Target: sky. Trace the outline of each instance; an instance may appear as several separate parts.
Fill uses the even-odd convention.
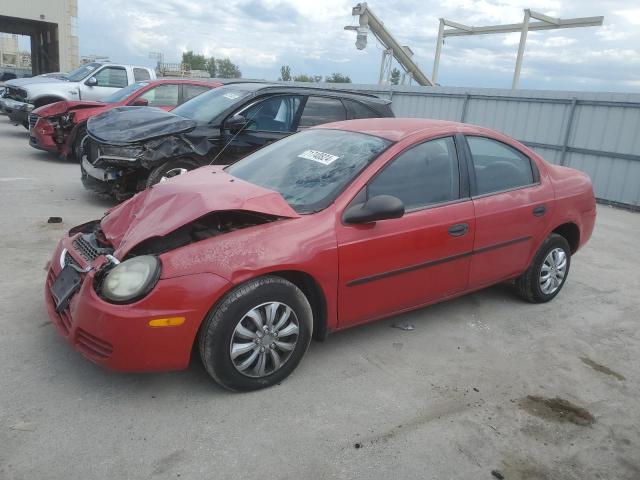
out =
[[[346,73],[354,83],[377,83],[382,47],[370,33],[367,48],[360,51],[355,48],[355,33],[343,30],[345,25],[357,25],[357,18],[350,15],[356,0],[217,0],[79,0],[77,27],[81,55],[95,54],[109,56],[112,61],[152,66],[156,61],[149,58],[149,52],[163,52],[166,62],[179,62],[182,52],[188,50],[214,57],[228,57],[239,66],[245,78],[278,79],[281,65],[289,65],[293,74],[328,75],[334,72]],[[629,0],[445,0],[370,0],[368,5],[401,44],[410,46],[414,53],[414,59],[427,75],[431,77],[439,17],[474,26],[522,22],[524,8],[529,8],[553,17],[563,18],[604,16],[604,26],[536,32],[529,32],[519,88],[542,89],[640,92],[640,2]],[[519,33],[506,34],[447,38],[442,51],[438,83],[445,86],[510,88],[519,40]]]

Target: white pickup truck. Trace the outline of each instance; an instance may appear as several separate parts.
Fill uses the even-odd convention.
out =
[[[31,110],[41,106],[59,101],[100,100],[120,89],[135,82],[152,80],[156,78],[155,70],[149,68],[136,66],[97,62],[84,65],[66,74],[16,79],[5,82],[5,89],[3,101],[3,108],[13,123],[28,126],[28,115]]]

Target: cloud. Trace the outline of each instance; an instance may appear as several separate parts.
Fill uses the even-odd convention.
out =
[[[229,57],[238,64],[246,77],[276,79],[281,65],[289,64],[293,72],[326,75],[336,71],[343,72],[359,83],[374,83],[377,79],[382,48],[371,34],[366,50],[359,51],[354,47],[355,35],[342,29],[346,25],[356,23],[350,12],[355,0],[229,0],[223,3],[204,0],[83,0],[79,6],[78,30],[81,54],[107,54],[115,61],[153,65],[148,52],[161,50],[168,62],[177,62],[185,49],[217,57]],[[415,60],[427,74],[431,73],[439,18],[443,17],[470,25],[481,25],[522,22],[524,7],[562,18],[605,15],[604,27],[530,32],[525,53],[521,84],[523,88],[603,88],[609,90],[640,91],[636,73],[640,56],[640,11],[623,0],[569,2],[564,0],[451,0],[444,2],[433,0],[400,0],[389,2],[370,0],[369,5],[400,42],[410,46],[415,54]],[[512,76],[520,33],[512,34],[448,38],[443,49],[439,81],[442,85],[509,87]]]

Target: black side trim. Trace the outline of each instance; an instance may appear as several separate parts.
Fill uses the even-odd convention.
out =
[[[492,245],[475,250],[439,259],[421,263],[395,270],[388,271],[373,275],[352,280],[346,283],[347,287],[357,286],[366,283],[383,279],[388,277],[410,272],[416,270],[431,267],[463,258],[477,254],[483,253],[512,245],[518,243],[530,240],[532,236],[526,236]]]
[[[529,236],[524,236],[526,237],[521,237],[507,241],[481,248],[473,251],[473,254],[478,254],[483,253],[497,249],[512,245],[518,243],[530,240],[533,237]]]
[[[436,260],[426,262],[395,270],[385,272],[357,279],[347,282],[346,286],[354,286],[396,275],[420,269],[434,266],[466,257],[470,256],[474,253],[470,251]]]

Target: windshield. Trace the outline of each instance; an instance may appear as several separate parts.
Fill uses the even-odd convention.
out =
[[[208,123],[234,104],[238,103],[243,99],[251,95],[251,92],[227,86],[223,86],[197,96],[174,109],[171,113],[203,123]]]
[[[83,79],[89,75],[102,65],[98,63],[91,63],[82,66],[66,74],[66,78],[70,81],[74,82],[79,81]]]
[[[326,208],[353,179],[392,143],[388,140],[365,134],[340,130],[320,129],[311,129],[292,135],[270,145],[248,156],[227,168],[227,173],[249,182],[280,193],[289,204],[299,213],[309,213]]]
[[[124,100],[128,97],[135,92],[148,85],[148,82],[137,82],[121,89],[115,92],[111,95],[102,100],[105,103],[116,103],[120,102]]]

